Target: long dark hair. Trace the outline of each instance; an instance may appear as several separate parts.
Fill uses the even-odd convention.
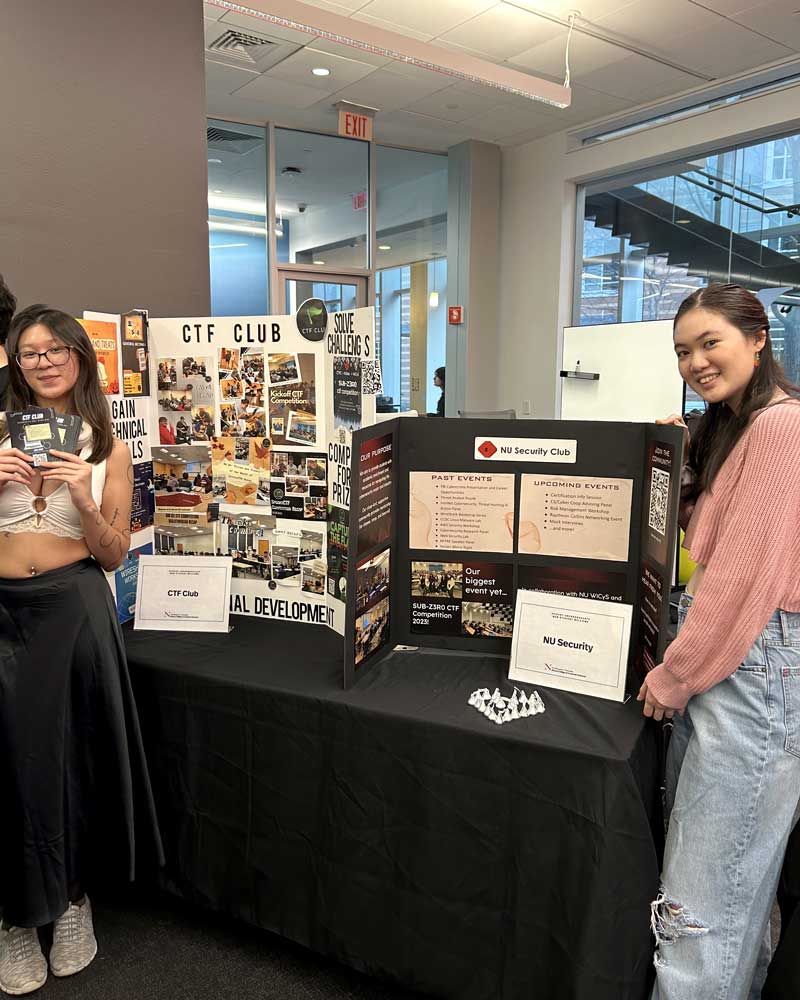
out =
[[[30,327],[39,324],[47,327],[55,338],[72,349],[79,357],[79,373],[73,392],[73,411],[91,426],[93,433],[93,449],[87,461],[94,464],[108,458],[112,451],[114,439],[109,407],[100,387],[96,354],[87,333],[79,322],[66,313],[41,304],[28,307],[17,314],[11,323],[7,345],[9,360],[9,388],[5,405],[9,412],[20,411],[37,404],[33,392],[25,379],[15,357],[20,337]]]
[[[692,437],[689,453],[689,467],[694,477],[691,493],[695,497],[710,487],[725,460],[747,427],[753,413],[770,405],[776,389],[781,389],[790,396],[798,394],[799,389],[788,380],[781,366],[775,359],[769,334],[770,325],[764,306],[755,294],[736,284],[713,283],[691,294],[681,304],[674,319],[673,332],[682,317],[695,308],[702,308],[720,315],[745,336],[755,338],[764,330],[767,339],[760,351],[760,360],[745,390],[738,414],[724,402],[709,404]]]

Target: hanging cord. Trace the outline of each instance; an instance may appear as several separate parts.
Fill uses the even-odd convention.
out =
[[[570,75],[569,52],[570,42],[576,19],[577,13],[573,11],[569,13],[568,17],[569,25],[569,29],[566,46],[565,59],[565,79],[564,86],[565,88],[570,86]]]

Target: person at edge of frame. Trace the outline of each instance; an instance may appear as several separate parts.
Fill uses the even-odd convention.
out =
[[[684,544],[698,566],[680,601],[678,634],[661,663],[647,674],[638,696],[646,716],[673,719],[674,727],[667,758],[666,799],[669,823],[660,891],[652,906],[656,979],[650,1000],[755,1000],[760,996],[770,961],[769,919],[800,793],[800,402],[773,355],[768,318],[758,297],[738,285],[715,283],[688,296],[674,319],[673,340],[681,377],[707,404],[706,413],[689,443],[688,470],[694,481],[688,499],[693,506]],[[686,426],[680,417],[673,416],[659,422]]]
[[[433,382],[434,386],[441,389],[441,394],[437,404],[436,415],[443,418],[445,414],[446,373],[445,367],[441,366],[436,369],[434,373]]]
[[[3,410],[3,402],[8,386],[9,377],[8,370],[8,359],[5,348],[9,327],[17,305],[17,300],[7,285],[2,274],[0,274],[0,410]]]
[[[154,864],[164,862],[150,784],[115,606],[103,572],[118,568],[128,553],[133,482],[131,458],[127,445],[113,437],[109,408],[100,388],[95,353],[84,328],[66,313],[38,304],[21,311],[11,323],[7,347],[10,359],[8,413],[36,406],[79,415],[83,421],[76,454],[52,450],[52,461],[36,466],[23,451],[12,447],[5,415],[0,424],[0,824],[0,989],[14,996],[32,992],[44,984],[49,972],[36,929],[54,923],[49,966],[55,976],[70,976],[89,966],[97,951],[87,887],[117,875],[132,880],[136,861],[148,850]]]

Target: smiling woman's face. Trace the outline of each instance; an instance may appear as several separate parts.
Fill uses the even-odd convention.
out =
[[[708,403],[726,402],[733,410],[738,410],[745,390],[753,376],[756,354],[764,346],[767,331],[761,331],[756,337],[748,336],[718,313],[697,306],[684,314],[675,328],[673,339],[680,373],[686,383]]]
[[[66,364],[55,365],[45,356],[40,357],[37,368],[30,369],[20,368],[23,377],[40,403],[47,403],[63,399],[71,394],[78,379],[80,362],[77,352],[72,348]],[[49,328],[42,324],[36,324],[27,328],[20,337],[17,346],[17,357],[34,352],[40,354],[53,348],[62,348],[67,346],[52,334]]]

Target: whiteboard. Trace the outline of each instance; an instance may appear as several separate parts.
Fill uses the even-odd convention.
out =
[[[561,369],[573,372],[580,361],[580,370],[599,373],[600,379],[596,381],[561,378],[561,419],[651,422],[682,410],[683,381],[678,373],[672,338],[672,320],[656,321],[572,327],[564,328]]]

